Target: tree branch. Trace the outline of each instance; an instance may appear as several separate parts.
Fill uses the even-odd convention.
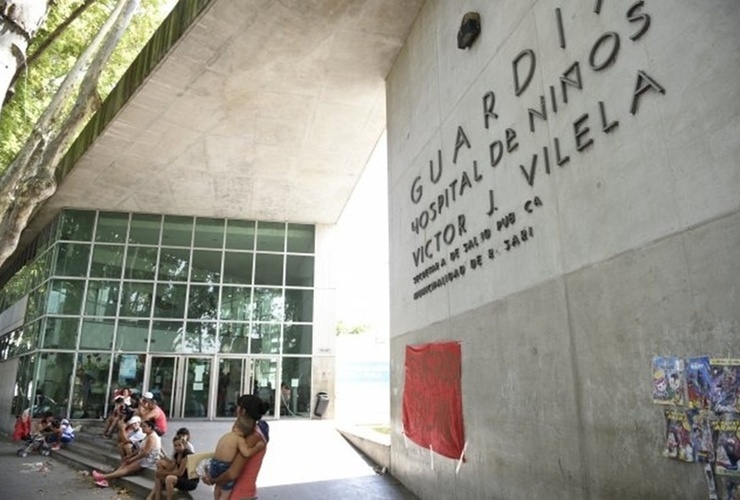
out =
[[[56,190],[54,175],[57,165],[69,146],[98,107],[99,101],[96,89],[102,71],[130,22],[139,4],[139,0],[118,0],[116,6],[89,46],[85,50],[63,82],[49,106],[38,120],[27,143],[0,180],[0,234],[4,235],[4,244],[0,250],[0,267],[17,248],[21,233],[35,212]],[[69,113],[64,113],[65,104],[81,80],[76,99]]]
[[[36,49],[35,51],[22,62],[19,65],[9,84],[9,90],[5,97],[5,104],[12,97],[15,84],[26,68],[33,64],[46,50],[64,31],[67,27],[84,13],[96,0],[85,0],[83,4],[76,9],[51,33],[47,37]]]

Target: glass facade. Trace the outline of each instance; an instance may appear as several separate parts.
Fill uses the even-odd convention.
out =
[[[20,356],[13,412],[19,412],[32,401],[31,392],[75,418],[97,418],[105,414],[112,389],[125,386],[157,392],[172,416],[230,417],[237,396],[243,392],[258,392],[282,415],[310,415],[314,283],[315,229],[312,225],[180,216],[65,210],[38,237],[26,262],[0,289],[0,311],[27,297],[24,326],[0,337],[0,361]],[[291,389],[281,394],[275,389],[282,383]]]

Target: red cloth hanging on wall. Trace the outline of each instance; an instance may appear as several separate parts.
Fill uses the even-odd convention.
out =
[[[461,381],[461,350],[459,342],[445,342],[406,347],[405,360],[405,382],[402,402],[404,431],[407,437],[424,448],[432,447],[433,451],[449,458],[459,459],[463,450],[465,440],[462,410]]]

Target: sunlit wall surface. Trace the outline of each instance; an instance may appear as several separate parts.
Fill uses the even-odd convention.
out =
[[[156,386],[154,367],[162,359],[203,359],[205,367],[192,371],[205,389],[212,388],[212,398],[222,398],[214,406],[217,416],[226,416],[227,400],[242,390],[247,382],[273,403],[280,380],[290,387],[283,413],[308,414],[310,405],[310,381],[313,325],[314,247],[314,225],[160,215],[68,210],[61,213],[37,240],[33,258],[3,287],[0,304],[4,310],[21,296],[28,294],[24,326],[0,338],[1,359],[29,354],[19,367],[15,411],[28,402],[30,390],[76,417],[97,417],[103,413],[111,389],[117,386]],[[236,384],[230,375],[240,374]]]

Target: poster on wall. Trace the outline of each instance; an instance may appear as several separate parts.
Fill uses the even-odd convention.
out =
[[[694,409],[706,409],[710,406],[709,402],[711,386],[711,375],[710,358],[706,356],[686,358],[686,367],[687,403],[688,407]]]
[[[137,355],[120,355],[119,381],[119,385],[123,386],[127,386],[129,382],[137,380],[136,376],[138,357]]]
[[[713,427],[716,435],[716,444],[715,448],[716,458],[716,470],[717,474],[726,475],[733,475],[740,476],[740,472],[738,469],[740,458],[740,415],[733,413],[726,413],[713,423]]]
[[[683,360],[674,356],[657,356],[653,358],[652,366],[653,376],[653,402],[658,404],[673,405],[683,405],[685,400],[684,396],[685,388],[684,379]]]
[[[725,500],[740,500],[740,478],[730,477],[726,477],[724,480]]]
[[[691,410],[687,412],[691,431],[691,442],[694,452],[696,462],[710,463],[714,461],[715,456],[711,423],[713,414],[706,411]]]
[[[695,462],[694,450],[691,439],[689,418],[686,411],[681,409],[665,409],[666,429],[666,434],[665,447],[662,456],[687,462]]]
[[[461,349],[458,341],[457,342],[433,343],[406,347],[404,388],[402,402],[404,434],[412,441],[418,445],[451,459],[460,459],[465,443],[462,408],[461,383]]]
[[[716,412],[720,413],[727,412],[736,412],[740,411],[740,401],[739,397],[740,391],[740,359],[723,359],[713,358],[710,363],[711,365],[711,378],[710,401],[711,409]]]

